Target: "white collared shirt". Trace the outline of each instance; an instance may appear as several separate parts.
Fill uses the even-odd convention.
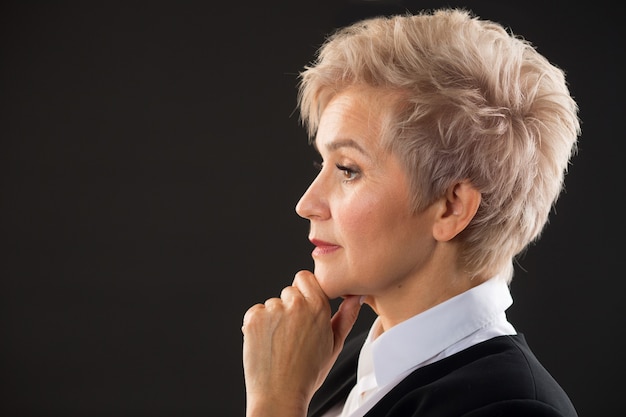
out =
[[[514,328],[507,320],[505,311],[513,303],[507,283],[499,277],[495,277],[471,289],[439,304],[403,322],[380,334],[380,323],[379,319],[375,320],[360,353],[357,372],[357,381],[344,404],[329,410],[323,417],[361,417],[388,392],[414,370],[447,357],[476,344],[497,336],[517,334]],[[379,337],[373,338],[376,333]]]

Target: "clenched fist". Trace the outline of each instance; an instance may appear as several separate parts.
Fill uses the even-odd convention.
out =
[[[264,304],[256,304],[245,313],[243,323],[243,361],[246,387],[247,417],[305,416],[312,396],[325,379],[343,346],[345,339],[355,323],[360,307],[359,296],[347,296],[332,317],[329,300],[321,289],[314,275],[308,271],[300,271],[296,275],[292,285],[283,289],[279,298],[268,299]]]

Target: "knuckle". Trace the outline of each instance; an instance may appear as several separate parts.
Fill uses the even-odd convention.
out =
[[[311,278],[312,275],[310,271],[304,270],[300,270],[295,274],[294,279],[294,284],[296,284],[300,282],[304,282]]]
[[[281,292],[281,300],[290,304],[301,303],[305,298],[303,294],[301,293],[299,289],[293,286],[289,286],[284,288]]]
[[[264,304],[265,308],[270,311],[273,311],[282,307],[282,300],[278,298],[273,297],[266,300]]]
[[[262,313],[263,305],[258,304],[249,308],[244,315],[242,323],[241,331],[245,334],[247,329],[258,326],[262,319]]]
[[[244,324],[250,323],[253,319],[259,315],[261,310],[265,308],[263,304],[255,304],[248,309],[244,315],[244,316],[243,320]]]
[[[283,299],[293,295],[295,288],[292,286],[287,286],[281,290],[281,299]]]

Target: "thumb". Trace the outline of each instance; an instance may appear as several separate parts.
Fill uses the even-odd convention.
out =
[[[331,324],[334,336],[334,354],[337,354],[343,347],[343,345],[357,318],[361,307],[361,296],[355,295],[351,295],[344,298],[337,311],[331,319]]]

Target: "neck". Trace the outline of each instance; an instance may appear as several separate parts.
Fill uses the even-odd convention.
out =
[[[453,266],[457,264],[448,258],[415,273],[399,282],[392,288],[388,288],[381,293],[368,296],[365,301],[379,316],[382,327],[381,331],[385,331],[398,324],[437,305],[484,282],[488,277],[472,277],[467,273]]]

